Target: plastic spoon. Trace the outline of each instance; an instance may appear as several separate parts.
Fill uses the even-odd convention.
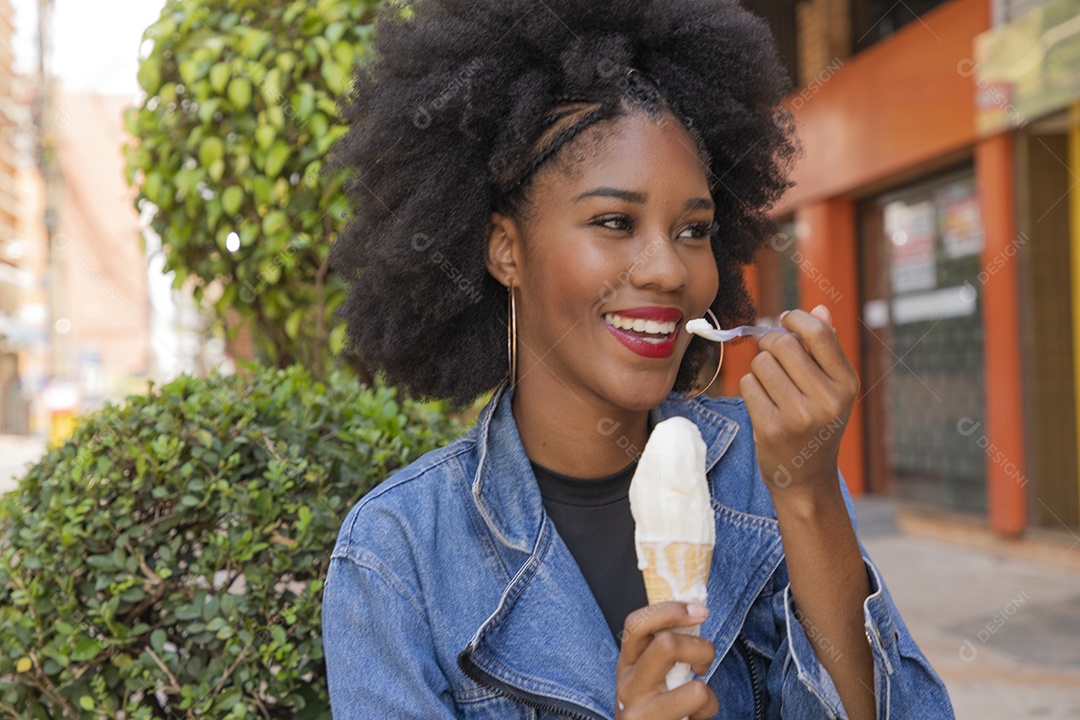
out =
[[[791,333],[786,328],[775,326],[759,326],[753,325],[741,326],[730,329],[720,329],[713,327],[707,318],[697,318],[687,322],[685,328],[689,333],[698,335],[706,339],[716,342],[726,342],[738,337],[749,336],[760,336],[770,332]]]

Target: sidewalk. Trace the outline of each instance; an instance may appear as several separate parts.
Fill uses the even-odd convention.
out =
[[[877,499],[862,499],[856,502],[860,538],[881,572],[910,631],[948,687],[958,720],[1074,720],[1080,717],[1080,573],[1064,562],[1017,559],[927,538],[899,534],[891,502]]]
[[[0,493],[6,492],[15,486],[16,480],[23,474],[30,464],[36,461],[45,452],[45,440],[32,436],[22,436],[0,435]]]

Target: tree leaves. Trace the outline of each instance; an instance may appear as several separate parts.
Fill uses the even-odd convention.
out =
[[[233,293],[205,293],[217,299],[213,308],[220,316],[232,309],[251,326],[260,358],[274,365],[304,362],[320,375],[334,363],[330,347],[344,348],[339,319],[332,311],[342,303],[345,288],[337,275],[325,276],[325,256],[316,251],[332,244],[350,209],[342,190],[347,171],[324,172],[323,159],[346,130],[338,115],[337,102],[350,83],[356,60],[368,57],[377,0],[294,0],[270,4],[244,0],[168,0],[160,18],[145,33],[153,48],[140,63],[139,82],[147,93],[143,105],[128,112],[124,122],[133,139],[125,151],[125,175],[140,191],[137,203],[152,203],[152,228],[162,239],[167,269],[175,272],[176,287],[194,286],[198,295],[213,285],[238,287]],[[236,231],[242,242],[227,262],[226,238]],[[303,309],[306,322],[288,321],[297,309]],[[312,321],[321,307],[322,322]]]

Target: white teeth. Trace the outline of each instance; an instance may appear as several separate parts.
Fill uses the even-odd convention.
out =
[[[661,342],[677,330],[677,322],[660,322],[636,318],[630,318],[610,313],[604,315],[605,321],[617,328],[665,336],[664,338],[654,340],[646,337],[646,341]]]

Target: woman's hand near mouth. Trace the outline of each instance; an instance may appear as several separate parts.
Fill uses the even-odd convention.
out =
[[[857,374],[841,347],[828,310],[820,305],[810,313],[797,309],[781,315],[780,325],[798,335],[770,333],[758,340],[759,353],[751,363],[751,372],[741,377],[740,388],[750,414],[759,466],[774,503],[782,537],[795,614],[820,661],[833,680],[849,717],[856,719],[875,718],[874,668],[868,637],[865,633],[863,603],[870,591],[869,579],[840,487],[838,460],[840,440],[861,385]]]
[[[771,492],[782,490],[793,500],[796,495],[806,500],[822,491],[830,496],[837,491],[837,468],[840,440],[860,386],[858,375],[844,353],[826,307],[818,306],[810,313],[796,309],[781,315],[780,325],[796,334],[768,333],[758,340],[759,353],[751,363],[751,372],[741,378],[740,387],[751,416],[760,467]],[[804,348],[800,338],[807,343],[808,350]]]

